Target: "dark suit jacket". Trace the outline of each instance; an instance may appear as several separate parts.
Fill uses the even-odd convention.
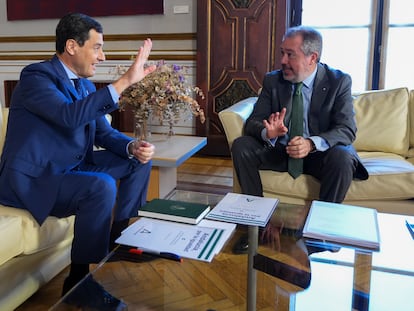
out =
[[[350,76],[338,70],[333,69],[326,65],[319,63],[314,83],[308,119],[310,136],[319,136],[325,139],[330,147],[341,145],[348,146],[347,150],[356,156],[359,162],[356,174],[357,178],[364,179],[368,179],[368,173],[362,164],[352,144],[355,139],[357,129],[355,119],[351,89],[352,82]],[[292,107],[292,84],[284,79],[281,70],[269,72],[264,78],[263,87],[257,102],[251,115],[246,122],[245,129],[245,135],[253,136],[262,141],[261,132],[264,127],[263,120],[268,118],[272,112],[280,112],[284,106],[287,110],[285,120],[285,125],[289,124]]]
[[[101,146],[127,159],[126,145],[131,139],[112,128],[104,115],[119,108],[113,100],[107,87],[96,91],[94,84],[86,79],[82,79],[89,95],[82,99],[73,86],[56,55],[52,60],[30,65],[23,69],[20,80],[13,93],[9,115],[8,126],[4,148],[0,164],[0,203],[29,210],[39,223],[43,222],[54,205],[61,180],[65,173],[79,165],[82,161],[93,162],[93,144]]]

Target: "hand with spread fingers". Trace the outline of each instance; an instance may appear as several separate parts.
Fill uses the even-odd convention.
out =
[[[156,69],[155,65],[146,66],[146,61],[147,63],[152,47],[152,43],[151,39],[145,39],[143,46],[140,47],[136,57],[133,63],[123,75],[116,81],[112,83],[115,88],[120,95],[125,89],[131,85],[140,81]]]

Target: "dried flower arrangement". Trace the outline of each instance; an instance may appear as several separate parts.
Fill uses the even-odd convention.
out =
[[[199,117],[201,123],[205,123],[205,117],[204,112],[200,107],[198,103],[193,97],[197,95],[204,99],[204,95],[202,91],[199,87],[190,85],[186,80],[185,75],[187,68],[173,64],[168,64],[163,61],[156,63],[156,70],[139,82],[130,86],[122,93],[119,101],[119,105],[121,109],[127,105],[132,106],[136,120],[147,120],[151,114],[159,121],[161,125],[168,124],[171,132],[174,124],[181,120],[185,120],[194,116]],[[117,74],[122,74],[127,68],[121,66],[117,66],[116,70]]]

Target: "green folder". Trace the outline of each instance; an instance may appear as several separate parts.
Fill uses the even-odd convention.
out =
[[[209,204],[185,202],[163,199],[153,199],[139,209],[138,214],[140,216],[173,221],[186,223],[191,224],[196,224],[201,221],[204,217],[210,210]]]

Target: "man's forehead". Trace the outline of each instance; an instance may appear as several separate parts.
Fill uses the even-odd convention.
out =
[[[89,37],[87,41],[91,41],[89,42],[93,44],[94,45],[98,45],[96,44],[103,45],[104,41],[103,40],[103,34],[96,31],[97,30],[91,29],[89,32]]]

